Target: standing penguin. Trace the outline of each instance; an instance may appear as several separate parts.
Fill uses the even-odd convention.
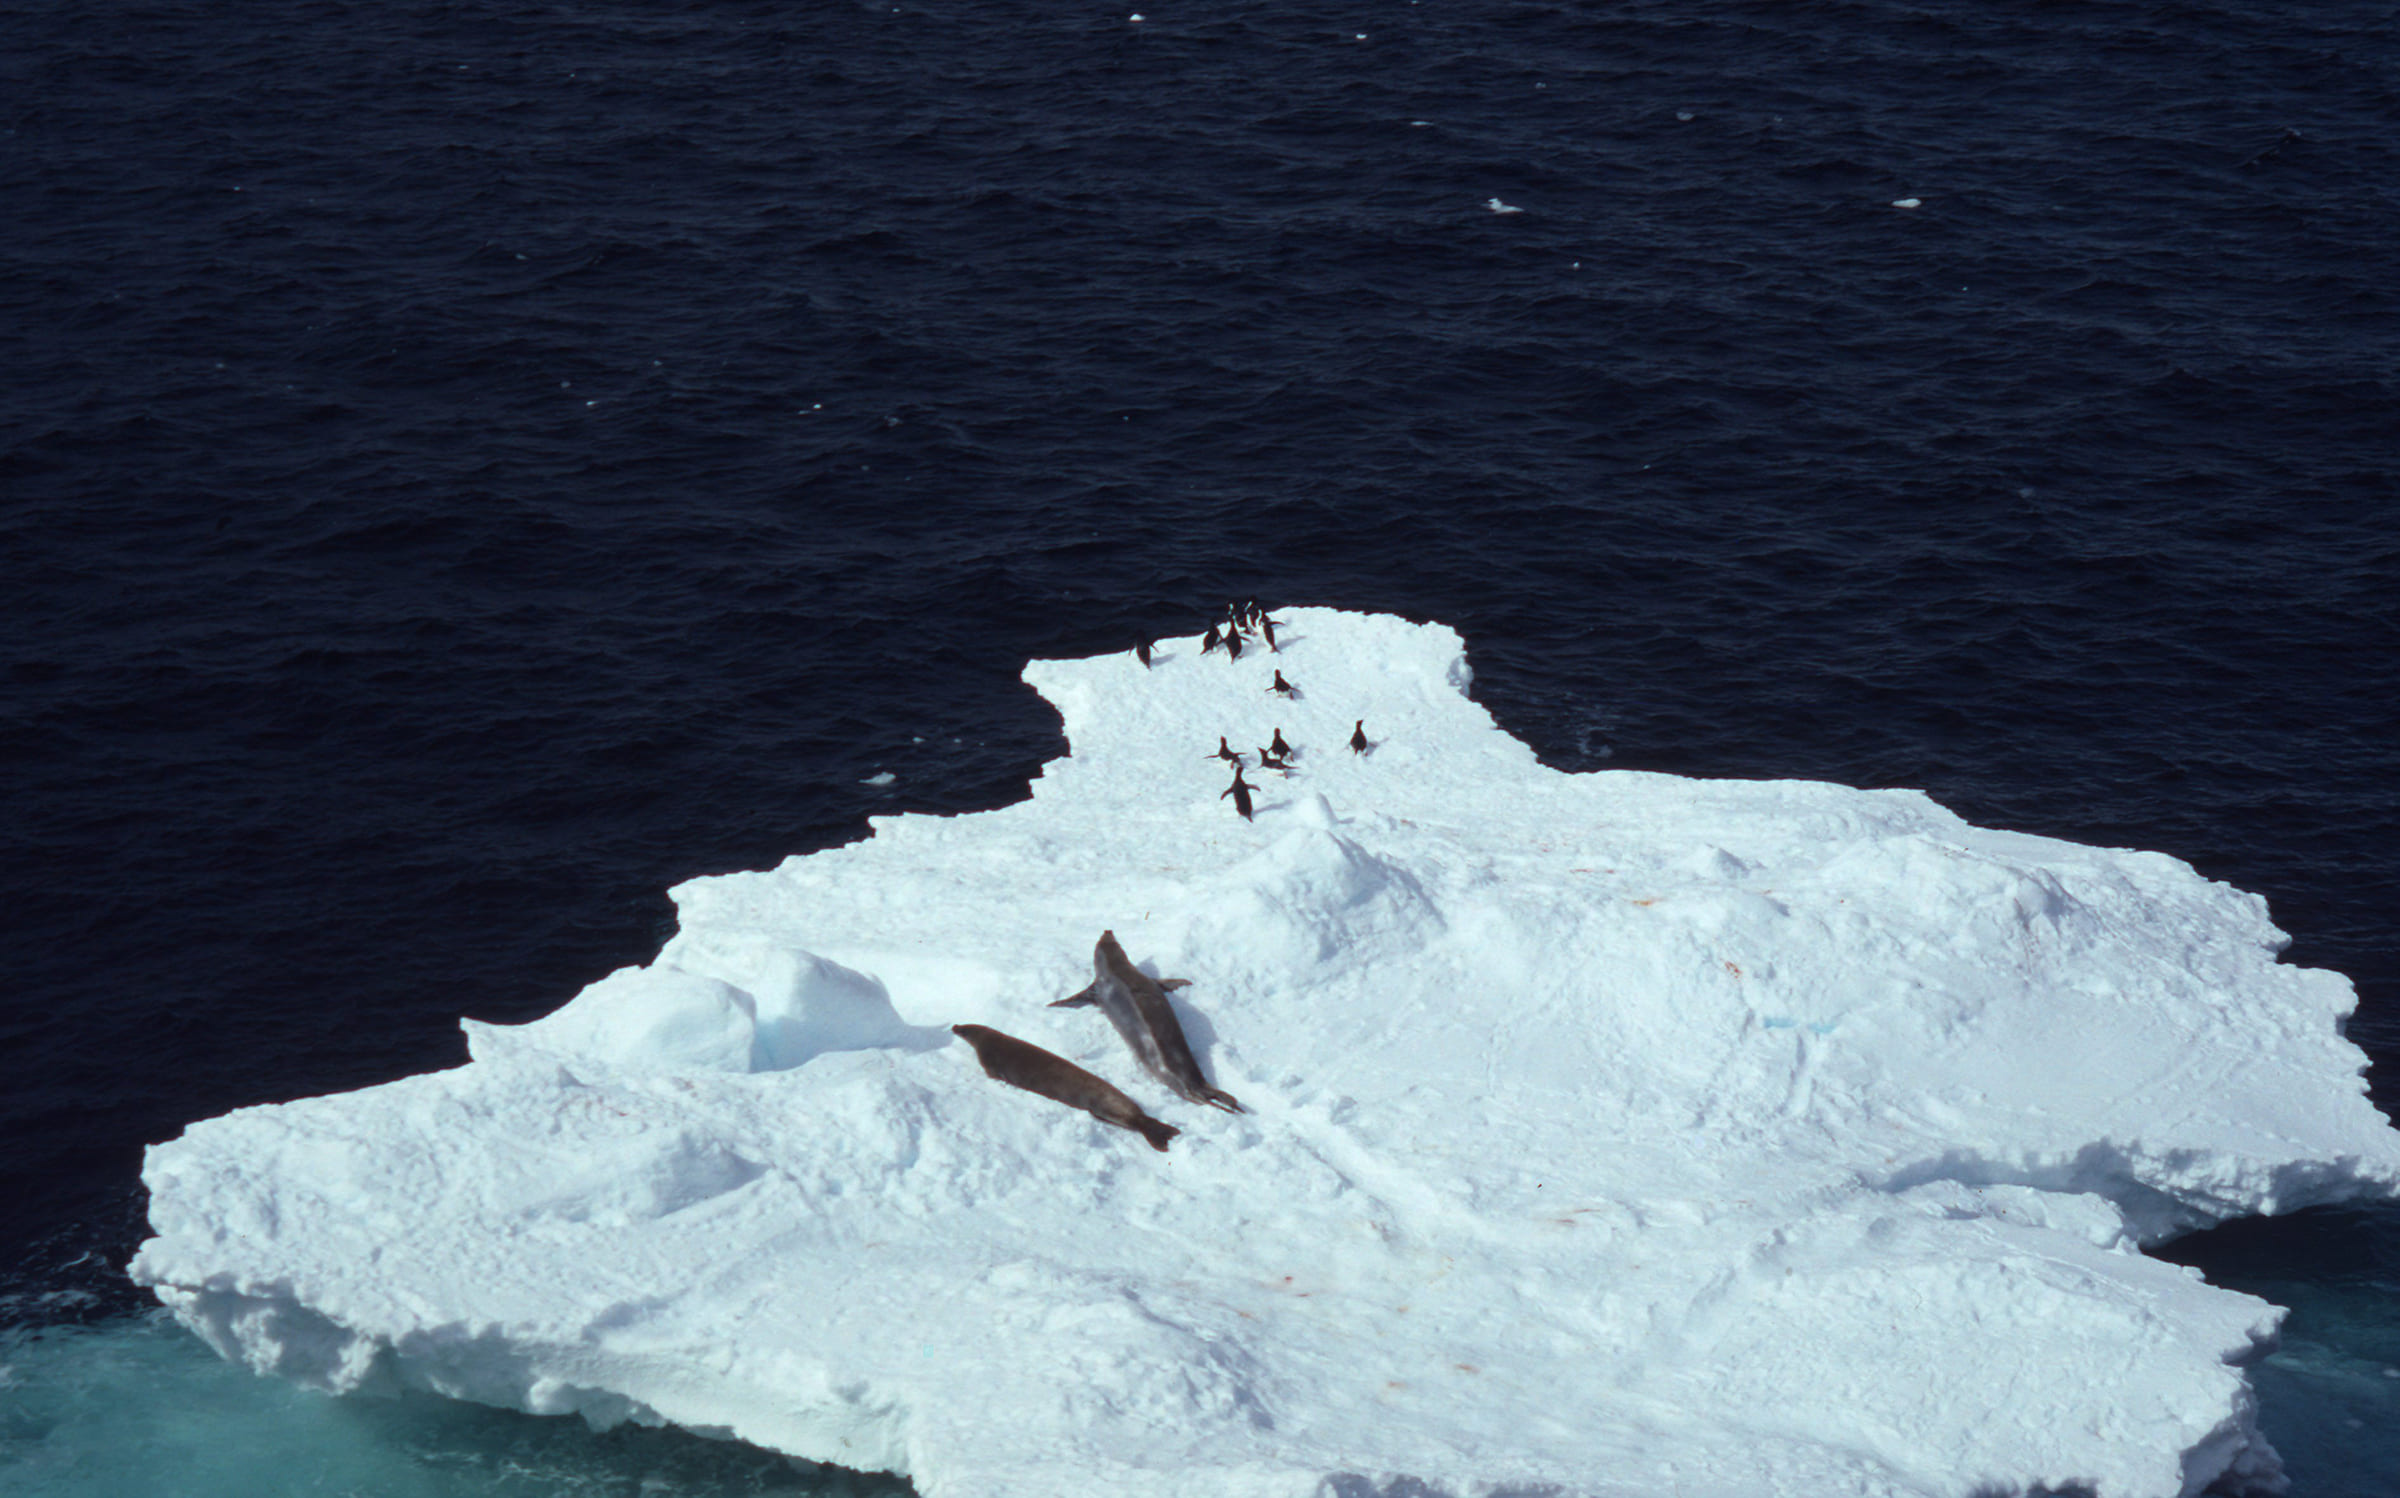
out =
[[[1203,638],[1202,653],[1204,655],[1217,649],[1221,643],[1219,630],[1216,625],[1211,624]]]
[[[1137,658],[1146,670],[1151,669],[1151,654],[1152,648],[1149,642],[1137,643],[1135,651]]]
[[[1363,731],[1363,719],[1357,720],[1354,732],[1349,741],[1349,746],[1354,752],[1363,754],[1370,746],[1369,741]]]
[[[1225,736],[1221,735],[1218,750],[1208,757],[1218,758],[1235,765],[1238,771],[1242,764],[1242,758],[1237,752],[1230,750]]]
[[[1230,660],[1238,661],[1243,647],[1242,635],[1237,631],[1229,628],[1224,641]]]
[[[1282,759],[1289,759],[1293,751],[1281,734],[1279,725],[1275,730],[1273,739],[1268,747],[1275,757]]]
[[[1243,780],[1241,767],[1237,762],[1234,780],[1229,788],[1220,794],[1220,800],[1230,795],[1234,800],[1237,811],[1245,821],[1253,820],[1252,788]]]
[[[1267,690],[1280,695],[1291,697],[1296,696],[1296,689],[1284,679],[1279,669],[1274,674],[1273,682]]]
[[[1256,612],[1256,625],[1272,653],[1280,653],[1275,638],[1275,622],[1262,609]]]

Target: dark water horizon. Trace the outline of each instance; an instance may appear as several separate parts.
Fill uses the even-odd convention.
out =
[[[141,1147],[230,1108],[369,1085],[464,1059],[456,1019],[528,1020],[665,939],[671,884],[849,840],[873,813],[1004,805],[1061,743],[1021,666],[1193,632],[1233,596],[1439,618],[1466,637],[1479,700],[1551,765],[1918,787],[1977,823],[2169,853],[2268,899],[2293,961],[2350,975],[2376,1104],[2400,1112],[2400,538],[2393,521],[2400,384],[2400,51],[2388,6],[2170,4],[1295,4],[1109,13],[1001,4],[497,8],[474,0],[277,0],[242,11],[144,0],[103,13],[39,2],[0,18],[0,549],[0,845],[13,999],[0,1012],[0,1308],[18,1329],[136,1328]],[[2386,1207],[2232,1228],[2174,1251],[2296,1310],[2260,1386],[2303,1497],[2400,1492],[2399,1227]]]

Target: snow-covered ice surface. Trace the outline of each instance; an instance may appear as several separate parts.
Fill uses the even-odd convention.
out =
[[[881,817],[863,842],[679,888],[680,932],[649,967],[617,973],[531,1026],[467,1025],[472,1063],[361,1092],[234,1112],[149,1152],[152,1238],[133,1272],[227,1358],[337,1392],[414,1385],[518,1409],[681,1424],[824,1462],[908,1474],[929,1498],[1072,1495],[1960,1495],[2082,1485],[2111,1497],[2279,1487],[2240,1365],[2273,1338],[2279,1312],[2138,1251],[2193,1226],[2400,1188],[2400,1137],[2367,1102],[2342,976],[2283,965],[2264,903],[2167,858],[1971,827],[1916,792],[1547,770],[1469,699],[1462,642],[1443,626],[1304,608],[1238,662],[1167,640],[1149,672],[1129,653],[1027,667],[1071,744],[1016,806],[964,817]],[[1045,1007],[1087,984],[1102,929],[1164,978],[1206,1072],[1251,1110],[1239,1117],[1185,1103],[1143,1073],[1098,1010]],[[1165,1156],[1085,1114],[989,1080],[946,1027],[971,1020],[1073,1058],[1184,1131]],[[1216,738],[1250,750],[1278,728],[1301,752],[1290,778],[1259,773],[1256,822],[1235,815]]]

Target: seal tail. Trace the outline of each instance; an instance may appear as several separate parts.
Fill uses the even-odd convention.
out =
[[[1143,1115],[1133,1125],[1157,1151],[1167,1152],[1170,1141],[1179,1134],[1180,1130],[1159,1120]]]

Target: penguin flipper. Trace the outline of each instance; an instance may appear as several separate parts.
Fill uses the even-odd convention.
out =
[[[1097,1001],[1094,995],[1095,983],[1067,998],[1053,1002],[1046,1007],[1078,1007],[1095,1005]]]

